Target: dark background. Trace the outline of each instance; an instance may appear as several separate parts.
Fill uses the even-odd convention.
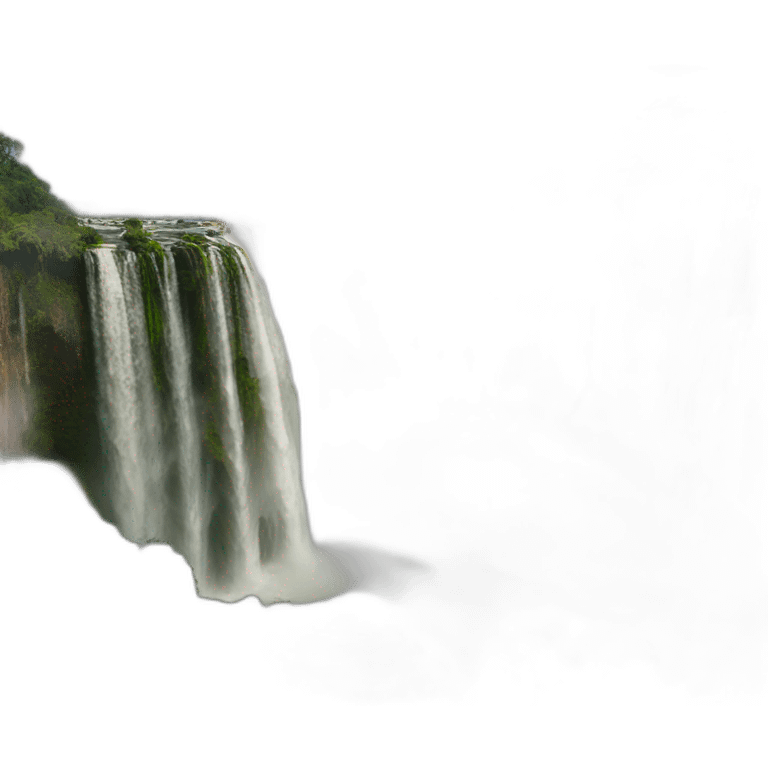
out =
[[[354,677],[340,654],[322,680],[343,697],[369,675],[371,696],[399,698],[374,672],[395,652],[412,679],[423,672],[423,695],[449,695],[441,669],[462,670],[453,692],[595,690],[598,684],[620,691],[755,689],[765,674],[758,639],[763,637],[765,410],[765,246],[756,77],[748,60],[719,61],[659,52],[599,60],[565,50],[559,56],[503,58],[501,44],[457,46],[438,37],[433,44],[317,46],[298,61],[221,77],[203,64],[183,77],[79,89],[90,114],[78,119],[41,119],[45,112],[3,110],[1,130],[26,144],[25,162],[83,214],[221,218],[233,224],[266,282],[299,393],[305,490],[314,539],[362,541],[410,553],[439,566],[441,577],[395,608],[358,595],[303,609],[293,630],[298,653],[332,635],[327,619],[365,658]],[[362,615],[371,617],[365,641],[348,628]],[[415,649],[435,665],[427,675]]]

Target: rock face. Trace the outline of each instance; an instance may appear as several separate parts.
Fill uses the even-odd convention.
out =
[[[11,326],[11,309],[9,299],[9,286],[6,271],[0,265],[0,455],[20,456],[24,453],[22,437],[28,426],[30,404],[23,386],[24,363],[20,332],[13,333]]]
[[[89,417],[89,403],[83,353],[83,303],[78,293],[78,274],[82,265],[74,260],[60,267],[59,274],[30,269],[12,268],[0,263],[0,454],[9,456],[36,455],[64,460],[75,465],[97,425]]]

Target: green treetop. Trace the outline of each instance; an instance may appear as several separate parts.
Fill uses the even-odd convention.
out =
[[[99,243],[100,239],[94,228],[81,226],[70,208],[50,192],[50,185],[37,177],[29,167],[19,161],[24,145],[0,132],[0,261],[11,259],[18,262],[37,263],[43,269],[47,259],[67,260],[80,255],[88,248]]]

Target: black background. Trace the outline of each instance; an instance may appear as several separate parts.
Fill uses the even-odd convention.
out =
[[[597,59],[564,48],[559,55],[503,56],[504,45],[476,40],[469,48],[438,34],[429,45],[383,34],[380,39],[315,46],[250,66],[246,54],[210,70],[210,58],[182,69],[115,80],[102,87],[68,69],[68,99],[78,96],[86,112],[80,115],[3,108],[1,129],[27,145],[23,160],[83,214],[220,218],[234,225],[266,282],[299,393],[305,490],[314,539],[360,541],[407,552],[439,566],[444,578],[417,598],[441,609],[448,634],[465,632],[477,621],[478,639],[447,644],[445,665],[465,667],[461,692],[515,684],[518,690],[580,688],[707,690],[755,687],[765,671],[756,649],[765,627],[761,604],[765,447],[765,271],[755,74],[748,63],[654,53]],[[353,595],[342,606],[306,609],[352,616],[363,610]],[[321,639],[322,613],[313,613],[302,632]],[[341,661],[330,683],[352,677]],[[428,644],[412,634],[408,646]]]

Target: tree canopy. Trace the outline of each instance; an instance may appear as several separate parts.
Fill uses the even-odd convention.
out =
[[[50,192],[50,185],[37,177],[29,167],[19,161],[24,148],[21,142],[0,132],[0,260],[12,259],[17,262],[38,263],[43,269],[48,258],[65,261],[82,254],[85,250],[101,241],[99,235],[93,228],[80,225],[71,209]]]

